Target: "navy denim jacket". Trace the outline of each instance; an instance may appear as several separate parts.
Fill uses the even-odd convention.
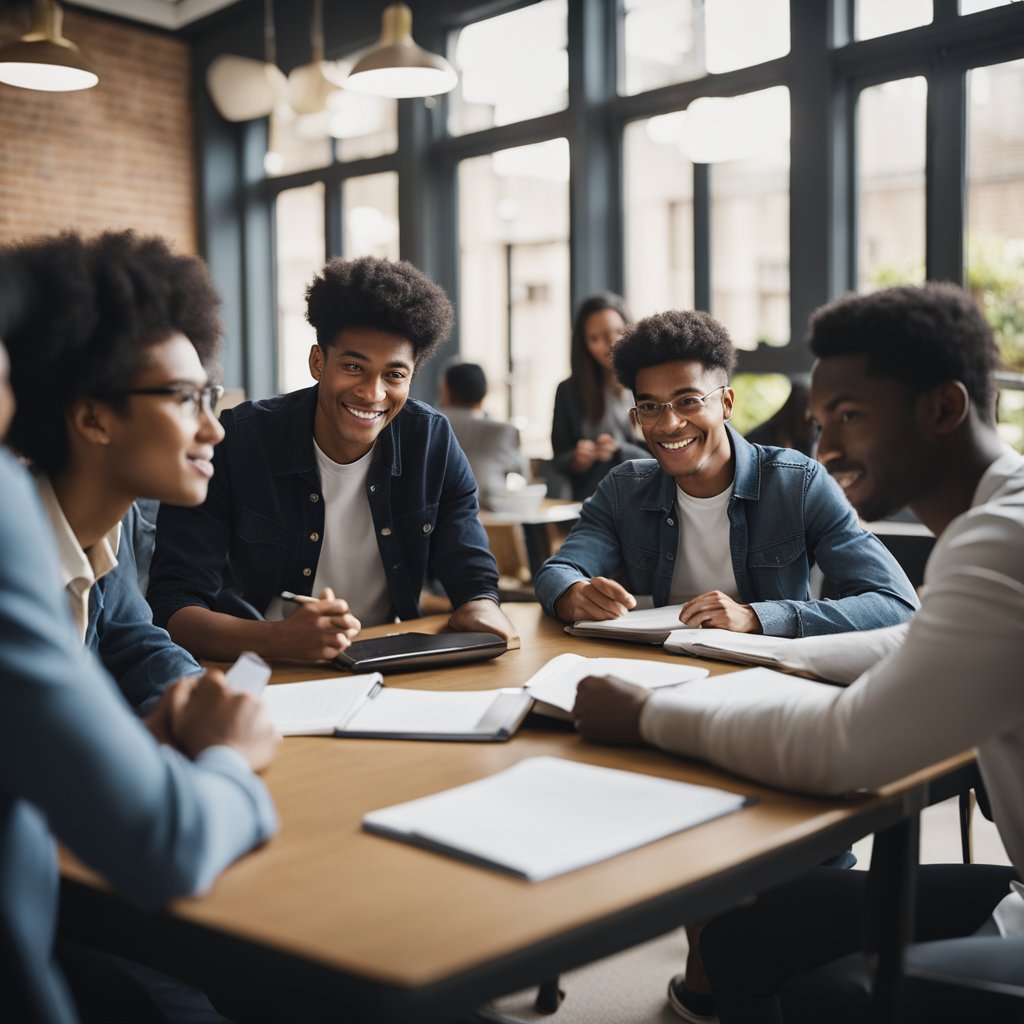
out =
[[[879,628],[906,621],[918,607],[917,596],[898,563],[875,536],[862,529],[840,488],[818,463],[793,450],[752,445],[727,427],[735,458],[734,487],[728,509],[732,563],[741,601],[752,606],[766,635],[793,637]],[[581,517],[560,550],[538,571],[536,592],[546,611],[553,616],[556,601],[573,583],[596,576],[616,577],[633,595],[653,595],[654,606],[667,605],[678,546],[675,481],[653,460],[636,460],[616,467],[601,483],[595,495],[584,504]],[[810,600],[809,569],[816,562],[837,590],[838,600]]]
[[[312,441],[317,386],[262,401],[244,403],[221,414],[225,436],[214,452],[215,471],[206,502],[196,509],[161,505],[148,595],[156,623],[163,625],[182,607],[196,606],[258,619],[272,598],[283,590],[309,595],[314,582],[324,529],[324,508]],[[476,486],[470,467],[444,416],[423,403],[411,399],[377,439],[367,479],[367,494],[381,560],[385,570],[395,613],[402,620],[419,616],[419,598],[428,570],[442,583],[455,608],[476,597],[498,601],[496,566],[479,519]],[[373,543],[369,537],[352,537],[353,544]]]
[[[165,630],[153,625],[151,610],[141,592],[136,558],[136,545],[147,525],[134,505],[123,519],[116,566],[90,589],[85,646],[96,654],[113,677],[128,703],[141,715],[148,713],[168,685],[183,676],[201,673],[202,669],[188,652],[174,643]]]

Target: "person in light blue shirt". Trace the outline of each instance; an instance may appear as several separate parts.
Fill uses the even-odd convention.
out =
[[[58,567],[42,511],[29,476],[5,450],[0,452],[0,702],[0,1019],[72,1024],[77,1018],[73,1000],[56,965],[54,948],[59,888],[55,841],[62,843],[135,903],[155,908],[176,897],[203,892],[228,864],[276,831],[276,814],[264,784],[252,773],[270,761],[277,739],[261,705],[244,695],[230,693],[219,674],[186,681],[166,692],[150,719],[151,728],[169,741],[161,744],[129,710],[110,677],[81,642],[60,589]],[[0,436],[11,400],[6,384],[6,357],[0,344]]]
[[[581,517],[562,547],[538,572],[535,592],[547,612],[565,621],[610,619],[636,606],[639,596],[656,606],[681,604],[680,625],[793,637],[887,627],[908,620],[919,605],[914,590],[896,561],[878,539],[861,527],[840,486],[817,462],[793,450],[748,444],[728,423],[735,398],[728,382],[736,357],[725,329],[705,312],[666,312],[632,325],[612,352],[617,375],[636,400],[632,413],[654,458],[627,462],[612,469],[583,507]],[[811,567],[817,565],[839,594],[835,600],[812,600],[809,584]]]
[[[224,434],[213,415],[211,396],[220,390],[210,384],[206,367],[215,363],[221,335],[218,296],[201,261],[173,254],[162,240],[137,236],[130,232],[108,232],[88,241],[72,233],[25,242],[7,250],[31,298],[4,332],[18,407],[10,428],[10,445],[29,462],[55,542],[63,587],[82,642],[99,656],[132,706],[141,714],[149,713],[168,684],[202,671],[195,659],[152,622],[152,613],[140,589],[133,545],[143,525],[134,502],[138,497],[192,506],[204,501],[212,471],[212,449]]]

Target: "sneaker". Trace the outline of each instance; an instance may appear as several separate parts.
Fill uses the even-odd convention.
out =
[[[668,1000],[675,1013],[681,1018],[691,1024],[718,1024],[719,1019],[717,1015],[714,998],[710,993],[690,993],[686,988],[684,974],[673,976],[668,985]]]

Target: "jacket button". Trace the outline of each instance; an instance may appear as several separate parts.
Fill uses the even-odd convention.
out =
[[[430,523],[425,523],[422,527],[422,532],[425,534],[430,534],[432,527]]]
[[[675,557],[673,553],[667,553],[666,556],[667,560],[672,561],[673,561]]]
[[[392,532],[391,527],[383,527],[380,532],[382,536],[391,536]]]
[[[314,503],[318,502],[320,497],[318,493],[311,493],[309,496],[309,500]]]
[[[303,576],[308,577],[312,575],[312,570],[308,567],[302,570]]]
[[[674,526],[675,524],[673,519],[669,517],[666,521],[666,525],[670,527]]]
[[[377,487],[375,484],[371,484],[369,488],[369,489],[371,493],[375,493],[377,489]]]
[[[400,563],[396,563],[391,566],[392,570],[397,570],[399,567]]]
[[[314,531],[309,535],[309,539],[314,542],[319,541],[320,537],[319,533]]]

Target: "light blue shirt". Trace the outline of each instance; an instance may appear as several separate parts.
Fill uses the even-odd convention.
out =
[[[193,762],[167,746],[159,746],[129,709],[110,677],[83,647],[70,618],[43,512],[28,476],[6,451],[0,451],[0,654],[0,952],[0,1018],[8,1019],[17,984],[46,1021],[75,1022],[74,1007],[52,958],[59,890],[54,836],[135,903],[153,908],[179,896],[203,892],[229,863],[274,833],[277,818],[266,788],[235,751],[225,747],[208,749]]]

